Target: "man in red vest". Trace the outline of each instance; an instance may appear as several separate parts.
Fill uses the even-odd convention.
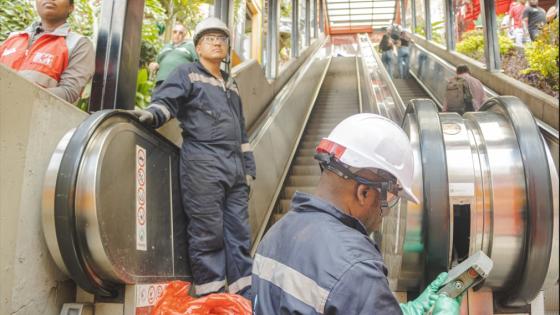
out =
[[[41,86],[68,102],[73,103],[78,100],[84,87],[93,75],[95,55],[91,41],[87,38],[70,31],[67,19],[74,9],[74,0],[36,0],[36,7],[41,20],[34,23],[24,31],[12,33],[8,39],[0,45],[0,63],[16,70],[19,74]]]

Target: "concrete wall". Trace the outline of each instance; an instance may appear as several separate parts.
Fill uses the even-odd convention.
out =
[[[467,64],[474,76],[478,78],[484,85],[501,95],[512,95],[521,99],[529,108],[535,117],[546,123],[558,131],[559,127],[559,100],[537,89],[508,76],[500,72],[491,72],[486,70],[481,63],[472,60],[456,52],[449,52],[444,48],[415,35],[414,40],[420,45],[429,51],[434,53],[446,61],[454,65],[463,64]]]
[[[265,110],[274,97],[307,59],[322,43],[324,39],[315,39],[308,48],[304,50],[298,58],[292,59],[276,79],[272,81],[268,81],[260,64],[254,60],[249,60],[244,62],[232,69],[232,76],[235,78],[240,90],[240,95],[243,102],[243,106],[247,129],[250,130]]]
[[[44,314],[49,315],[59,314],[62,303],[73,300],[74,284],[59,271],[50,257],[42,232],[40,212],[43,176],[51,155],[60,139],[66,132],[79,124],[87,115],[76,108],[20,77],[10,69],[0,66],[0,261],[0,314]]]
[[[50,158],[58,142],[66,132],[75,127],[86,118],[87,114],[20,77],[10,69],[0,65],[0,272],[0,314],[39,314],[52,315],[59,314],[62,303],[74,301],[75,291],[75,284],[58,270],[47,249],[42,230],[41,219],[41,199],[43,179]],[[276,80],[272,82],[267,81],[261,68],[255,61],[249,61],[235,68],[233,74],[237,79],[244,104],[244,109],[248,127],[254,124],[265,110],[276,94],[306,59],[318,46],[320,41],[316,40],[300,57],[292,61]],[[158,130],[179,146],[182,141],[177,121],[173,121]]]

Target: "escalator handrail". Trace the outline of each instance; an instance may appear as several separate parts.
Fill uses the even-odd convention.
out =
[[[387,86],[396,105],[401,115],[399,122],[402,118],[406,110],[406,105],[402,99],[397,91],[396,87],[393,82],[383,64],[378,52],[375,48],[368,35],[363,36],[368,44],[371,50],[379,69],[378,73],[383,81]],[[363,59],[363,53],[362,56]]]

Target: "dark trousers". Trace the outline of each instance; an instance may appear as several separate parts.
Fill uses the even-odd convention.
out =
[[[189,239],[189,253],[193,275],[195,291],[196,295],[204,295],[215,292],[223,292],[227,283],[229,292],[248,296],[250,291],[252,261],[250,255],[250,232],[248,220],[248,200],[249,188],[246,183],[244,175],[235,164],[241,163],[241,159],[230,158],[225,160],[207,155],[193,155],[181,154],[181,186],[184,208],[189,220],[187,231]]]

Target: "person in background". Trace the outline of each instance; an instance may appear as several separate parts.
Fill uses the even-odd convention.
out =
[[[382,62],[386,69],[388,73],[390,78],[393,78],[393,55],[394,57],[393,50],[393,42],[389,34],[385,33],[383,36],[379,45],[379,48],[381,52],[381,56]]]
[[[12,33],[0,46],[0,63],[12,68],[22,76],[45,88],[55,95],[70,103],[75,103],[79,98],[84,88],[94,74],[95,64],[95,56],[93,45],[89,39],[71,31],[67,20],[74,9],[74,0],[36,0],[36,7],[40,20],[35,22],[24,31]]]
[[[528,34],[531,40],[531,41],[535,41],[542,27],[546,22],[546,13],[544,9],[538,6],[538,0],[529,0],[529,6],[524,10],[523,15],[523,26],[526,34]]]
[[[509,18],[509,22],[507,26],[510,31],[510,36],[514,41],[517,46],[522,46],[525,41],[525,34],[523,26],[523,14],[525,10],[526,2],[525,0],[518,0],[511,3],[510,10],[509,8],[508,14]]]
[[[403,29],[400,34],[398,50],[397,60],[399,75],[401,79],[408,79],[409,77],[410,48],[410,44],[414,42],[413,41],[409,34],[408,29]]]
[[[238,294],[250,299],[251,275],[252,260],[250,254],[250,229],[248,219],[248,202],[251,182],[256,176],[256,166],[251,146],[248,140],[239,89],[234,79],[219,68],[229,53],[230,31],[221,20],[211,17],[200,22],[195,29],[194,42],[200,61],[179,65],[154,92],[150,106],[145,110],[131,111],[143,123],[156,129],[174,117],[180,122],[183,138],[179,165],[180,183],[184,209],[188,217],[189,252],[195,293],[200,296],[223,291],[227,288],[230,293]]]
[[[459,106],[456,104],[450,104],[450,97],[451,99],[449,88],[450,85],[448,81],[448,89],[445,96],[443,107],[443,111],[446,112],[451,110],[451,107],[462,107],[462,110],[457,111],[461,114],[472,109],[467,108],[471,106],[473,111],[479,111],[482,105],[487,99],[482,83],[476,78],[471,75],[469,67],[467,65],[461,64],[456,67],[456,76],[450,79],[450,81],[457,81],[461,84],[467,83],[466,84],[465,88],[469,90],[464,92],[465,95],[470,95],[468,100],[471,104],[462,104]],[[452,103],[460,102],[456,101]]]
[[[307,314],[337,315],[402,314],[408,315],[425,314],[433,308],[432,315],[458,315],[461,299],[452,299],[446,296],[440,296],[437,292],[448,276],[444,272],[431,282],[419,297],[405,304],[399,304],[390,290],[387,278],[387,271],[379,247],[369,235],[380,228],[383,218],[399,205],[399,197],[418,204],[418,199],[412,191],[414,168],[413,150],[407,135],[396,123],[379,115],[366,113],[351,116],[339,123],[326,138],[322,139],[316,149],[315,157],[319,162],[322,172],[317,188],[313,194],[296,192],[292,201],[292,209],[269,229],[258,247],[253,266],[253,315],[286,315]]]
[[[157,70],[156,81],[156,87],[160,85],[176,67],[182,64],[193,62],[199,60],[192,40],[186,38],[187,36],[187,30],[182,24],[176,24],[173,29],[172,38],[172,42],[165,45],[159,53],[155,62],[150,63],[149,67],[150,73],[155,73]]]
[[[557,5],[554,5],[550,7],[546,13],[546,20],[548,24],[558,17],[558,10],[556,6]]]

